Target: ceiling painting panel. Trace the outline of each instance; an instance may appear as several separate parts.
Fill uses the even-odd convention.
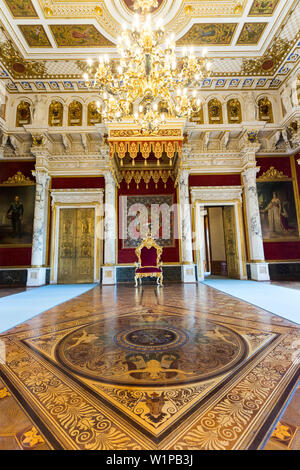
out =
[[[38,18],[38,16],[33,4],[34,3],[30,0],[4,0],[11,13],[14,18]]]
[[[280,0],[254,0],[250,10],[248,16],[272,16]]]
[[[268,23],[245,23],[243,27],[237,42],[237,45],[257,45]]]
[[[177,42],[178,45],[230,45],[232,41],[237,25],[237,23],[199,23],[193,25],[188,32],[181,37]]]
[[[50,25],[50,28],[55,40],[58,47],[114,47],[115,45],[108,39],[98,31],[94,25],[90,24],[85,24],[77,25]]]
[[[212,64],[211,78],[205,81],[203,86],[232,87],[247,87],[249,82],[243,81],[248,77],[257,77],[251,87],[268,87],[273,77],[272,87],[276,87],[280,78],[284,80],[300,63],[300,53],[296,48],[300,38],[300,0],[294,0],[208,0],[158,0],[153,11],[156,18],[162,17],[167,31],[174,32],[180,56],[180,48],[184,46],[207,47],[209,59]],[[65,90],[80,89],[87,91],[82,79],[83,69],[78,65],[80,61],[85,63],[88,56],[94,59],[106,48],[105,53],[111,54],[115,49],[114,38],[118,37],[123,20],[129,24],[135,11],[134,6],[135,0],[84,0],[80,2],[73,0],[0,0],[0,22],[3,26],[0,36],[0,65],[4,68],[1,76],[10,86],[12,91],[16,89],[9,80],[16,81],[18,89],[28,85],[21,85],[21,79],[29,80],[33,89],[43,90],[33,80],[46,79],[50,90],[49,80],[59,80],[59,87]],[[45,47],[50,54],[45,55]],[[2,32],[7,35],[3,38]],[[42,10],[43,15],[38,16]]]
[[[52,47],[47,35],[42,25],[19,25],[19,27],[26,41],[29,46],[34,48],[39,47]]]

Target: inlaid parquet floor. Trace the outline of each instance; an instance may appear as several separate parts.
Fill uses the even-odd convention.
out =
[[[208,449],[262,449],[268,439],[299,380],[300,328],[293,323],[202,284],[171,284],[161,288],[150,285],[137,288],[127,285],[97,287],[26,322],[0,335],[2,350],[5,344],[6,360],[0,367],[0,448],[140,450],[145,449],[181,450]]]

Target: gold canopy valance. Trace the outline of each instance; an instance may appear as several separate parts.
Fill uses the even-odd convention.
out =
[[[136,125],[129,122],[127,129],[121,128],[119,124],[114,124],[108,125],[109,134],[107,140],[110,150],[110,167],[118,186],[123,179],[126,182],[128,187],[134,181],[138,189],[142,180],[146,184],[147,189],[149,182],[154,182],[156,189],[160,180],[165,186],[170,177],[176,186],[181,166],[181,162],[183,138],[183,131],[185,120],[178,119],[175,121],[170,121],[166,127],[161,129],[157,133],[146,134],[140,131]]]
[[[119,160],[122,167],[125,156],[129,156],[131,160],[131,165],[135,166],[135,161],[139,152],[144,160],[144,165],[148,165],[147,161],[152,153],[156,160],[156,164],[159,165],[164,153],[168,160],[171,167],[175,156],[181,158],[182,144],[182,140],[154,141],[122,141],[117,141],[109,142],[110,148],[110,157],[113,159],[116,155]]]

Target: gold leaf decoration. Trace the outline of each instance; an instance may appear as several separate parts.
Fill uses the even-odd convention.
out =
[[[284,173],[283,172],[276,169],[274,168],[276,167],[271,166],[268,170],[261,175],[257,180],[260,181],[266,181],[279,180],[289,178],[288,176],[284,175]]]
[[[23,433],[21,440],[22,446],[26,448],[32,448],[36,446],[37,444],[45,442],[43,438],[35,427],[31,427],[33,428],[28,431]]]
[[[21,55],[14,45],[12,41],[8,40],[1,44],[0,51],[0,59],[3,64],[8,70],[14,78],[43,78],[46,74],[46,66],[44,61],[37,61],[25,60]]]
[[[0,390],[0,399],[11,396],[10,392],[8,391],[6,387],[2,388]]]
[[[241,72],[246,75],[272,75],[277,68],[280,64],[283,58],[290,50],[290,41],[283,39],[279,38],[269,47],[263,56],[259,58],[255,59],[244,59]]]
[[[28,177],[24,176],[21,171],[19,171],[13,176],[8,178],[2,185],[31,185],[36,184]]]

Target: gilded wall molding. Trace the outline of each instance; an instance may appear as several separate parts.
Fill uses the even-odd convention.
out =
[[[284,175],[283,171],[277,170],[275,167],[271,166],[268,170],[263,173],[258,179],[257,177],[257,181],[268,181],[285,180],[291,178],[288,176]]]
[[[13,176],[8,178],[5,182],[1,183],[1,186],[5,185],[20,186],[31,185],[35,185],[35,182],[28,177],[27,177],[20,171],[19,171]]]

